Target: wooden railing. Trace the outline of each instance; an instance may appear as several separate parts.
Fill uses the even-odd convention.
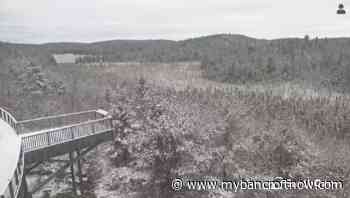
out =
[[[90,120],[95,120],[104,116],[104,115],[98,112],[103,110],[90,110],[88,111],[84,111],[80,112],[63,114],[59,115],[49,116],[32,119],[20,121],[18,121],[17,126],[17,130],[19,134],[32,133],[30,132],[40,131],[48,129],[59,128],[65,126],[83,122]]]
[[[99,114],[103,118],[92,120],[90,120],[83,122],[66,126],[29,133],[23,134],[21,135],[22,139],[22,148],[25,152],[42,148],[47,147],[53,145],[60,144],[81,138],[96,134],[103,133],[109,131],[113,129],[112,125],[111,116],[108,116],[106,111],[101,110],[97,110],[95,111],[97,118]]]
[[[0,198],[15,198],[22,197],[23,193],[24,192],[20,192],[23,190],[22,186],[24,167],[24,156],[23,151],[21,148],[17,162],[17,165],[14,173],[12,177],[9,181],[8,186],[5,191],[6,192],[0,192]],[[17,122],[15,118],[8,112],[0,107],[0,119],[4,120],[7,124],[9,124],[17,133]]]
[[[17,121],[16,120],[9,112],[2,108],[0,108],[0,119],[4,120],[7,124],[8,124],[16,131],[17,131],[16,129],[17,125]]]
[[[21,134],[22,140],[22,147],[20,151],[16,169],[12,177],[9,181],[8,186],[5,190],[5,192],[0,192],[0,198],[22,198],[25,196],[23,190],[24,188],[22,184],[24,171],[24,152],[66,142],[96,134],[107,132],[113,130],[112,123],[112,119],[105,110],[96,110],[65,114],[56,116],[50,116],[28,120],[20,121],[19,122],[9,113],[0,107],[0,118],[10,125],[14,129],[17,134]]]

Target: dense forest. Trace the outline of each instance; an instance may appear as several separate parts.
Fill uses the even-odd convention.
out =
[[[322,39],[315,38],[311,40],[307,35],[304,39],[295,38],[272,40],[259,40],[240,35],[222,34],[179,41],[159,40],[119,40],[90,43],[52,43],[35,45],[0,43],[0,62],[6,57],[13,56],[38,57],[30,61],[38,62],[42,65],[55,64],[52,54],[72,53],[74,54],[91,55],[77,62],[93,62],[97,61],[114,62],[136,61],[141,62],[167,62],[190,61],[201,61],[203,70],[209,79],[226,82],[239,83],[275,82],[296,81],[310,86],[331,88],[341,92],[346,91],[350,82],[349,78],[350,72],[350,39],[346,38]]]

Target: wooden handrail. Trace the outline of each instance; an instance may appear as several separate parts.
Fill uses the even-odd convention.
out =
[[[100,118],[102,119],[92,120],[91,120],[75,124],[65,126],[51,129],[47,129],[35,132],[27,133],[19,136],[23,138],[32,136],[44,133],[47,133],[53,131],[57,131],[70,128],[77,126],[80,126],[89,124],[101,121],[111,119],[109,118]]]
[[[23,150],[27,151],[48,146],[59,144],[66,142],[84,137],[91,135],[97,134],[111,130],[112,126],[110,120],[112,119],[109,117],[96,120],[88,121],[81,123],[58,128],[21,135],[22,141]]]
[[[7,189],[5,189],[5,192],[0,192],[0,197],[8,198],[5,193],[3,196],[2,193],[10,192],[10,197],[17,197],[20,192],[21,187],[22,183],[22,179],[24,172],[24,153],[26,149],[38,148],[44,146],[48,146],[61,143],[93,134],[106,132],[112,129],[111,117],[108,112],[101,109],[78,112],[74,113],[70,113],[53,116],[40,117],[38,118],[18,121],[8,112],[0,107],[0,119],[3,119],[7,123],[18,133],[19,125],[24,125],[27,123],[38,121],[47,120],[91,113],[95,113],[95,119],[87,121],[55,128],[48,129],[26,134],[20,135],[22,139],[22,147],[20,151],[20,155],[17,164],[15,172],[9,182]],[[96,119],[97,114],[102,116],[102,118]],[[32,137],[34,141],[29,141]],[[27,140],[29,144],[25,145]]]
[[[56,115],[51,116],[41,117],[33,119],[24,120],[20,121],[18,121],[18,124],[22,124],[30,122],[39,121],[43,120],[54,119],[58,118],[71,116],[83,114],[94,113],[98,111],[96,110],[87,110],[89,111],[85,111],[79,112],[71,113]]]
[[[98,109],[97,111],[96,109],[96,113],[97,113],[103,116],[107,116],[110,114],[108,112],[102,109]]]
[[[0,118],[6,122],[8,124],[16,131],[16,127],[18,122],[9,112],[2,108],[0,108]]]

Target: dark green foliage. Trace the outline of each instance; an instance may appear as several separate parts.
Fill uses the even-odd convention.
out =
[[[243,83],[249,82],[251,83],[264,81],[264,82],[301,81],[306,82],[310,85],[335,88],[342,91],[349,85],[348,81],[349,77],[348,73],[350,62],[350,47],[348,39],[315,39],[311,40],[307,36],[303,39],[287,39],[267,41],[262,41],[256,40],[254,44],[247,44],[243,43],[231,47],[236,48],[232,54],[220,53],[221,57],[209,56],[204,57],[202,63],[207,77],[214,80],[230,82]],[[249,51],[245,54],[245,48]],[[251,38],[250,43],[255,41]],[[249,38],[246,42],[249,43]]]

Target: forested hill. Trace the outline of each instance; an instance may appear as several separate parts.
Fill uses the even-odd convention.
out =
[[[53,57],[51,52],[47,50],[47,48],[43,47],[43,45],[20,44],[15,44],[0,42],[0,68],[4,67],[3,66],[8,64],[8,62],[13,62],[16,60],[21,60],[25,59],[36,65],[55,65],[56,63]]]
[[[204,70],[208,78],[221,81],[242,83],[249,82],[272,81],[281,81],[301,80],[315,84],[331,87],[344,88],[350,85],[350,38],[338,38],[310,39],[306,36],[304,39],[293,38],[273,40],[261,40],[248,37],[242,35],[222,34],[177,41],[163,40],[118,40],[90,43],[52,43],[37,45],[32,45],[0,43],[0,60],[5,57],[3,48],[7,48],[24,56],[37,57],[45,64],[52,63],[53,61],[49,54],[60,53],[67,53],[97,55],[103,58],[104,61],[113,62],[125,61],[158,62],[193,61],[202,61]]]

